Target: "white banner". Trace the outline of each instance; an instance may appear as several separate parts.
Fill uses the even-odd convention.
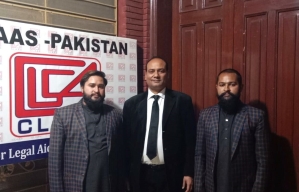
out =
[[[97,69],[105,72],[108,80],[105,102],[118,108],[122,108],[125,100],[137,94],[137,44],[136,40],[63,29],[10,21],[0,19],[0,165],[1,165],[42,158],[47,158],[50,128],[55,108],[65,106],[79,101],[82,97],[79,83],[82,76],[89,70]]]

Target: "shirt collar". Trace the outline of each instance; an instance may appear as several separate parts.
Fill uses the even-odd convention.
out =
[[[157,95],[159,95],[163,100],[165,98],[165,94],[166,88],[164,88],[164,89],[160,91]],[[153,95],[155,95],[149,88],[148,90],[148,99],[152,98]]]

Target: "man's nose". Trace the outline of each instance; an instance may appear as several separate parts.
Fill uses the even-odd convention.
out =
[[[158,77],[159,76],[159,72],[157,71],[154,72],[154,77]]]
[[[98,87],[94,87],[93,90],[93,92],[98,93],[99,92],[99,88]]]
[[[224,91],[230,91],[230,87],[227,83],[224,87]]]

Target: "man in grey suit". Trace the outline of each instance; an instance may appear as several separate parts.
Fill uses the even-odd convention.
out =
[[[131,98],[125,102],[123,111],[125,132],[126,132],[126,140],[127,157],[128,161],[126,165],[128,174],[130,179],[131,188],[133,192],[180,192],[184,191],[188,192],[192,191],[194,164],[195,134],[196,125],[191,96],[166,88],[166,84],[168,77],[167,63],[162,58],[154,57],[147,62],[145,78],[148,86],[148,91],[137,95]]]
[[[122,154],[123,150],[122,113],[118,110],[103,103],[105,96],[105,87],[108,83],[104,73],[100,71],[88,71],[82,78],[80,82],[81,89],[84,97],[77,103],[56,109],[52,124],[50,137],[49,162],[49,183],[51,192],[119,192],[124,185],[122,181],[123,171]]]
[[[264,112],[260,110],[244,104],[240,101],[240,96],[242,89],[242,78],[238,71],[231,69],[225,69],[218,74],[216,86],[219,101],[217,105],[205,109],[200,113],[197,128],[197,135],[195,157],[195,192],[261,192],[265,191],[267,179],[269,148],[269,136],[268,131],[265,126]]]

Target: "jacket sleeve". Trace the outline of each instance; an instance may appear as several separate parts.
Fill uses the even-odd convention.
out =
[[[268,175],[269,159],[269,133],[267,128],[265,125],[264,115],[260,115],[257,126],[255,132],[255,151],[256,155],[257,167],[256,177],[252,190],[252,192],[260,192],[265,191],[267,180]]]
[[[195,168],[194,187],[194,191],[197,192],[204,192],[205,190],[205,182],[206,162],[206,148],[205,133],[205,129],[204,116],[202,112],[201,112],[199,116],[199,118],[197,126],[196,147],[195,148]]]
[[[183,124],[184,124],[185,138],[184,137],[185,143],[185,149],[186,151],[185,156],[184,175],[185,176],[195,177],[194,176],[194,153],[195,149],[196,129],[196,124],[194,110],[191,97],[187,97],[185,101],[184,100],[182,109],[183,107],[182,113],[184,121]]]
[[[57,109],[54,115],[50,133],[50,145],[49,150],[48,161],[49,181],[50,191],[55,192],[62,192],[64,191],[63,180],[63,157],[64,149],[65,137],[63,124],[59,113]]]

